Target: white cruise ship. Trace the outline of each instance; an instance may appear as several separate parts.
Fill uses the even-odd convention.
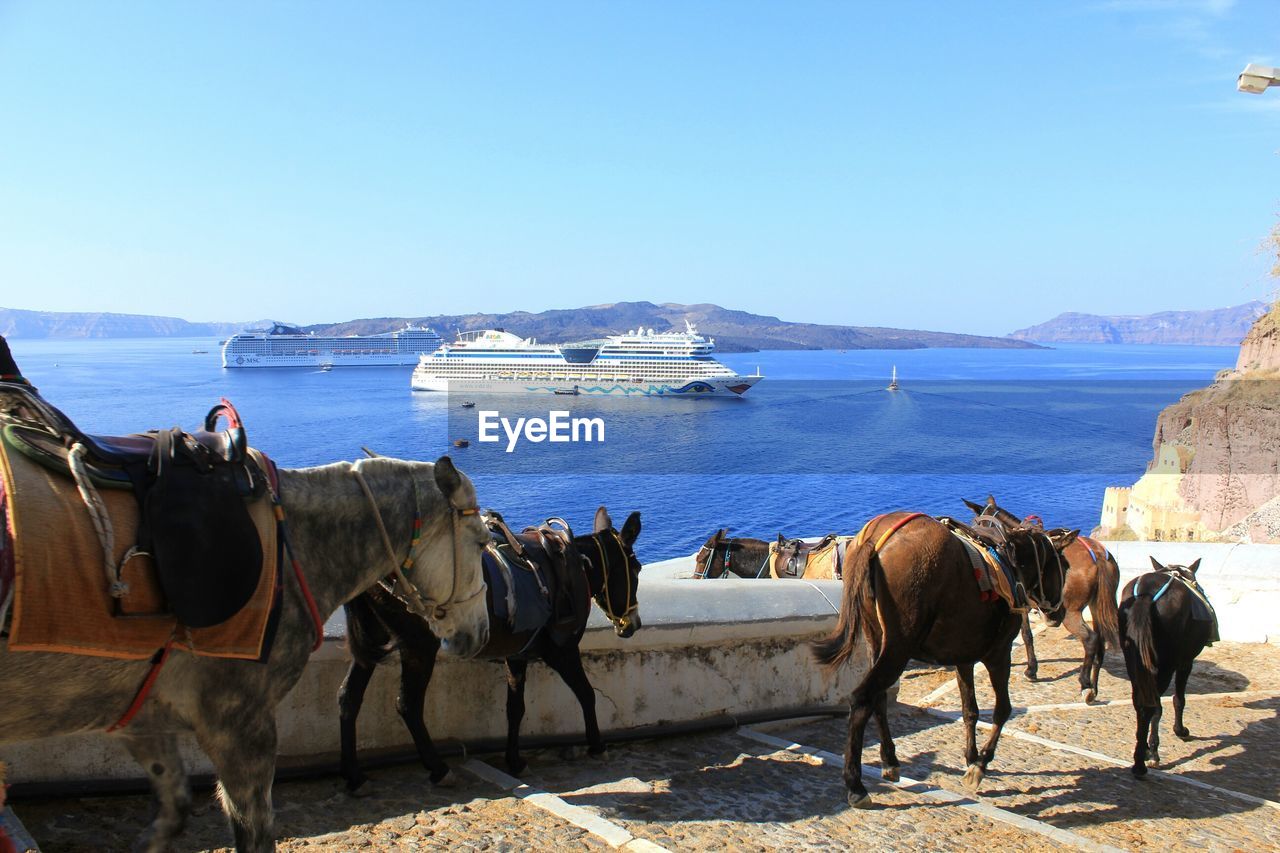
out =
[[[686,320],[686,331],[656,333],[652,330],[636,330],[598,340],[562,345],[541,344],[501,330],[480,330],[461,333],[455,341],[421,357],[410,385],[416,391],[464,391],[646,396],[738,396],[760,381],[761,375],[740,375],[711,357],[715,341],[698,335],[695,327]]]
[[[270,329],[248,331],[229,338],[222,348],[222,366],[226,368],[317,367],[409,365],[417,363],[422,354],[434,351],[443,341],[431,328],[408,326],[401,330],[373,335],[321,336],[303,333],[300,329],[277,322]]]

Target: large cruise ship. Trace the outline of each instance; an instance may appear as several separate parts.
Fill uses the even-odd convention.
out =
[[[304,367],[409,365],[417,363],[422,354],[434,351],[443,341],[431,328],[407,326],[402,330],[372,335],[320,336],[304,333],[298,328],[276,322],[270,329],[252,330],[233,336],[226,341],[222,350],[222,366],[228,368]]]
[[[469,391],[646,396],[738,396],[760,381],[761,375],[740,375],[711,357],[715,341],[698,335],[695,327],[686,320],[686,331],[659,332],[639,329],[593,341],[560,345],[542,344],[499,329],[463,332],[454,342],[422,356],[412,376],[411,387],[418,391]]]

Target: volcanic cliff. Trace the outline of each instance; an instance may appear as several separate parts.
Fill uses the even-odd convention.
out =
[[[1127,527],[1140,538],[1280,542],[1280,305],[1279,301],[1254,323],[1242,343],[1235,370],[1222,371],[1210,386],[1188,394],[1158,415],[1149,470],[1131,490],[1108,489],[1102,530]]]

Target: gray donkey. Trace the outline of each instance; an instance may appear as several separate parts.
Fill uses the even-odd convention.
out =
[[[278,472],[292,549],[303,569],[321,619],[401,565],[409,553],[414,566],[404,571],[409,583],[396,586],[425,617],[447,652],[469,657],[485,644],[489,635],[480,557],[489,535],[476,512],[474,487],[445,456],[433,464],[382,458]],[[300,677],[316,639],[317,624],[293,573],[285,570],[282,608],[273,646],[265,663],[192,656],[176,649],[162,669],[140,711],[118,735],[149,777],[158,805],[157,816],[138,841],[141,849],[162,851],[183,828],[192,801],[178,749],[177,733],[190,730],[215,766],[220,803],[231,822],[237,851],[263,851],[275,848],[271,794],[277,743],[274,709]],[[7,639],[0,643],[0,743],[104,729],[119,719],[134,698],[151,665],[146,661],[122,661],[71,654],[9,651]],[[422,519],[421,539],[410,555],[416,504]],[[11,782],[21,778],[22,766],[10,766]]]

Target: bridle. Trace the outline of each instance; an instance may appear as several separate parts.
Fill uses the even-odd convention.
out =
[[[465,517],[476,515],[480,512],[478,507],[456,507],[448,496],[450,513],[452,548],[452,570],[449,594],[442,599],[436,600],[424,596],[406,574],[415,564],[417,547],[421,539],[423,525],[417,479],[411,477],[414,494],[414,515],[411,541],[404,561],[398,561],[380,510],[374,495],[360,469],[363,459],[353,463],[352,473],[367,498],[392,567],[391,574],[395,580],[394,594],[403,600],[411,611],[430,621],[440,621],[446,619],[450,609],[466,603],[483,594],[486,588],[482,576],[478,575],[479,583],[475,589],[464,595],[459,595],[459,575],[461,568],[461,541],[458,527]]]
[[[1048,534],[1038,529],[1028,527],[1024,529],[1029,533],[1036,560],[1037,584],[1037,596],[1031,596],[1024,584],[1023,589],[1029,596],[1034,598],[1037,606],[1042,614],[1052,614],[1062,607],[1065,593],[1065,570],[1063,566],[1061,553],[1054,545]],[[1045,594],[1045,582],[1044,571],[1048,559],[1042,559],[1040,544],[1041,538],[1045,540],[1049,551],[1054,556],[1058,572],[1059,583],[1058,600],[1052,604],[1045,603],[1042,598]]]
[[[974,518],[975,527],[993,527],[999,529],[1006,543],[1011,544],[1005,529],[1012,526],[1015,530],[1024,530],[1028,533],[1035,556],[1037,590],[1034,596],[1018,578],[1017,583],[1027,597],[1034,600],[1036,607],[1041,613],[1048,614],[1055,612],[1062,607],[1065,591],[1065,572],[1060,551],[1054,546],[1049,536],[1041,526],[1036,527],[1017,521],[1016,517],[1000,509],[990,512],[986,508]],[[1041,555],[1041,539],[1046,540],[1048,549],[1054,556],[1060,580],[1057,603],[1049,604],[1042,600],[1045,594],[1045,570],[1048,560]],[[1011,523],[1001,517],[1000,512],[1015,520]],[[1011,556],[1016,561],[1016,551]]]
[[[706,579],[713,565],[716,551],[715,546],[704,546],[699,551],[699,556],[704,550],[708,552],[705,559],[695,555],[695,566],[694,579]],[[723,572],[715,577],[725,577],[729,572],[731,557],[731,541],[726,539],[724,543]]]
[[[628,549],[615,529],[610,528],[588,536],[599,553],[602,580],[601,589],[592,595],[616,629],[624,629],[632,620],[639,607],[629,562]],[[624,573],[626,578],[626,608],[621,614],[615,613],[609,593],[609,561],[606,544],[600,538],[606,535],[612,536],[619,548],[627,565]],[[583,553],[582,558],[590,563],[590,557]]]

